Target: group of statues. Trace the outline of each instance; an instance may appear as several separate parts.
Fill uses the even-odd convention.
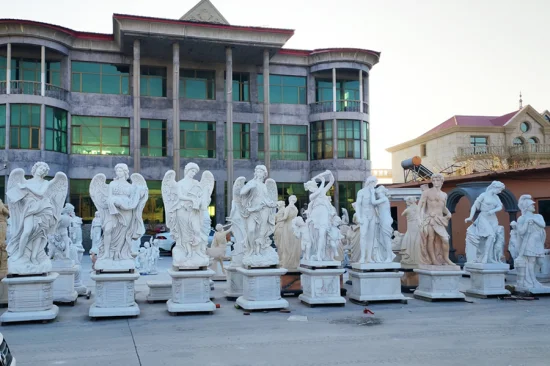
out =
[[[158,261],[160,256],[160,252],[157,241],[154,238],[151,243],[147,242],[144,243],[143,247],[140,247],[136,256],[136,269],[138,269],[141,274],[158,274],[158,268],[157,270]]]

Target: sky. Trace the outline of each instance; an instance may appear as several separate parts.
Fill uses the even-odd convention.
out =
[[[381,52],[380,62],[370,71],[370,101],[371,155],[373,168],[391,168],[391,156],[385,149],[416,137],[454,115],[502,115],[519,109],[519,91],[523,94],[524,105],[529,104],[540,112],[550,108],[550,4],[547,0],[278,0],[210,0],[231,24],[295,29],[295,34],[284,47],[303,49],[342,47],[364,48]],[[96,0],[92,2],[57,0],[4,0],[1,17],[33,20],[56,24],[81,31],[112,33],[112,13],[118,13],[178,19],[200,0]]]

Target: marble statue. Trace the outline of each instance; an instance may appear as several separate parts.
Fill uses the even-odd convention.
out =
[[[283,218],[285,210],[285,202],[283,201],[278,201],[277,204],[277,211],[275,215],[275,222],[274,235],[273,233],[274,238],[274,242],[276,247],[279,252],[280,250],[280,245],[281,241],[282,229],[284,224],[284,220]],[[280,257],[280,252],[279,254],[279,259]]]
[[[545,255],[544,246],[546,238],[546,224],[542,215],[535,213],[535,203],[532,199],[531,195],[525,194],[520,197],[518,202],[518,206],[522,214],[517,221],[511,223],[512,230],[510,236],[509,250],[514,260],[514,264],[517,271],[517,282],[516,287],[523,290],[527,289],[531,291],[545,287],[536,279],[535,266],[537,261],[541,262]]]
[[[69,235],[69,229],[72,219],[70,215],[70,210],[66,205],[62,210],[57,223],[57,226],[54,233],[48,237],[48,253],[51,259],[56,260],[60,260],[71,259],[72,241]]]
[[[381,185],[372,192],[371,202],[376,208],[376,223],[375,244],[373,249],[372,258],[375,263],[387,263],[392,262],[395,257],[395,255],[392,250],[393,220],[391,213],[390,202],[388,196],[389,190],[382,185]]]
[[[69,233],[73,244],[76,248],[79,254],[79,259],[80,257],[79,263],[81,262],[82,254],[84,253],[84,249],[82,243],[82,222],[83,224],[82,218],[76,216],[75,209],[72,204],[65,204],[70,209],[69,214],[71,217],[71,224],[69,228]]]
[[[336,215],[336,211],[330,202],[329,198],[326,194],[333,185],[335,180],[331,171],[328,170],[314,177],[309,181],[304,184],[304,188],[310,192],[309,199],[309,204],[307,212],[307,219],[306,223],[310,233],[310,239],[313,245],[313,251],[310,256],[304,259],[310,261],[330,261],[334,260],[334,256],[328,246],[332,245],[328,236],[332,226],[332,217]],[[319,187],[317,181],[321,182]],[[328,183],[326,180],[328,177]]]
[[[350,263],[356,263],[360,262],[360,257],[361,253],[360,246],[360,236],[361,238],[360,227],[357,217],[357,213],[355,213],[352,218],[352,223],[349,228],[346,234],[346,237],[350,254],[350,258],[349,259]],[[356,203],[351,204],[355,210]]]
[[[301,244],[302,257],[307,261],[311,256],[311,247],[312,245],[309,230],[302,216],[298,216],[292,220],[292,227],[295,237],[299,239]]]
[[[149,248],[150,250],[150,246],[149,242],[145,242],[143,247],[140,247],[138,251],[137,259],[139,263],[138,267],[140,275],[141,274],[148,274],[150,270],[150,262],[149,257],[150,253]]]
[[[451,212],[446,208],[447,194],[441,191],[444,180],[443,174],[436,173],[431,176],[433,187],[428,189],[423,190],[419,205],[421,228],[422,245],[427,254],[425,260],[427,265],[455,265],[449,258],[449,236],[446,230],[448,224],[451,217]]]
[[[90,238],[92,242],[92,246],[90,250],[90,254],[94,253],[96,255],[98,254],[101,241],[102,234],[101,221],[100,212],[96,211],[95,214],[94,219],[92,220],[90,232]]]
[[[328,239],[327,252],[326,256],[330,259],[327,260],[336,260],[341,262],[343,258],[343,252],[341,249],[341,241],[343,237],[340,231],[339,227],[342,223],[341,218],[336,215],[331,217],[331,224],[330,228],[328,232]]]
[[[305,203],[303,207],[300,210],[300,215],[303,219],[305,222],[307,219],[307,213],[308,207],[308,203]]]
[[[496,213],[502,210],[503,206],[498,196],[505,188],[504,184],[498,181],[494,181],[487,187],[486,192],[482,193],[475,201],[471,208],[470,215],[464,222],[472,222],[475,214],[479,210],[479,215],[472,225],[468,227],[466,235],[466,254],[467,262],[474,263],[504,263],[503,259],[504,255],[504,227],[499,225]]]
[[[426,250],[423,251],[422,238],[420,230],[420,223],[421,225],[419,208],[416,202],[416,198],[411,196],[404,198],[407,206],[401,215],[406,217],[407,221],[407,230],[401,239],[401,246],[399,249],[401,256],[401,263],[411,265],[416,265],[429,262]]]
[[[172,250],[173,267],[180,268],[201,268],[209,265],[209,258],[206,251],[211,222],[208,210],[211,200],[211,196],[215,183],[214,177],[210,171],[204,171],[200,182],[193,177],[201,170],[196,163],[188,163],[184,170],[184,178],[177,182],[175,180],[175,172],[170,169],[165,175],[162,184],[162,192],[168,227],[177,243]]]
[[[375,194],[374,190],[377,183],[377,178],[373,176],[369,176],[366,181],[364,187],[357,194],[356,209],[357,219],[360,229],[360,248],[359,263],[368,263],[374,261],[373,254],[376,238],[376,224],[377,216],[376,209],[372,201]]]
[[[301,254],[301,244],[294,234],[292,221],[298,216],[298,210],[295,205],[297,199],[295,195],[291,195],[288,199],[289,203],[284,209],[282,219],[282,225],[280,239],[281,241],[278,246],[279,261],[282,267],[292,271],[299,267]]]
[[[340,261],[344,261],[343,265],[349,265],[349,258],[346,254],[346,250],[349,250],[349,235],[350,227],[349,223],[345,223],[344,217],[346,216],[342,215],[341,221],[343,221],[339,227],[341,238],[338,250],[338,254],[335,258],[335,260]],[[349,221],[349,215],[347,220]],[[347,210],[346,213],[347,215]]]
[[[237,230],[245,235],[244,244],[244,250],[243,265],[253,267],[264,267],[276,265],[280,262],[277,254],[271,245],[272,243],[270,236],[273,234],[275,226],[275,211],[278,194],[276,183],[272,178],[267,179],[267,168],[263,165],[259,165],[255,167],[254,178],[245,184],[246,177],[239,177],[235,182],[233,188],[234,195],[232,205],[234,205],[233,217],[231,218],[232,228]]]
[[[349,225],[350,221],[349,219],[349,215],[347,209],[343,208],[341,208],[342,214],[341,218],[343,226],[344,225]]]
[[[210,248],[207,249],[207,253],[213,262],[214,269],[218,264],[221,268],[221,272],[220,275],[225,275],[225,271],[223,263],[225,256],[227,245],[227,236],[232,230],[224,230],[225,228],[221,224],[217,224],[216,228]]]
[[[151,245],[151,263],[150,274],[158,274],[158,261],[160,257],[160,252],[159,248],[158,241],[157,239],[153,239]]]
[[[396,230],[393,232],[392,247],[392,251],[397,252],[401,251],[402,243],[403,243],[403,239],[406,234],[400,233],[400,232]]]
[[[9,211],[7,207],[3,203],[0,198],[0,279],[7,271],[7,262],[8,256],[6,248],[7,248],[6,244],[7,240],[8,230]]]
[[[233,249],[231,252],[231,256],[230,267],[235,268],[241,267],[243,263],[242,262],[244,255],[244,250],[246,237],[245,226],[245,222],[239,211],[240,211],[240,205],[237,203],[241,201],[240,200],[239,192],[233,191],[232,207],[231,208],[230,214],[227,220],[231,225],[231,230],[234,237]]]
[[[148,198],[148,190],[146,182],[142,175],[135,173],[130,176],[128,166],[121,163],[115,166],[115,177],[110,183],[106,184],[106,176],[102,173],[95,175],[91,182],[89,190],[93,201],[100,214],[102,232],[103,234],[95,267],[96,270],[131,270],[135,268],[135,263],[132,257],[131,248],[132,241],[144,234],[145,230],[142,218],[142,212]],[[129,177],[132,183],[127,182]]]
[[[68,182],[66,175],[61,172],[57,172],[52,180],[48,181],[43,178],[49,173],[49,166],[43,162],[37,162],[30,171],[33,176],[30,180],[25,180],[25,173],[23,169],[14,169],[10,174],[8,181],[6,194],[11,214],[10,240],[7,246],[8,256],[8,272],[14,274],[40,274],[49,272],[52,267],[51,260],[45,252],[48,237],[55,231],[67,194]]]

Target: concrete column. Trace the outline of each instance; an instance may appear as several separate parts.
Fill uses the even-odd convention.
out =
[[[6,79],[6,93],[9,94],[11,93],[11,47],[11,43],[7,43],[7,60]]]
[[[41,46],[41,96],[45,96],[45,86],[46,76],[45,57],[45,46]]]
[[[5,129],[6,133],[5,138],[5,149],[8,150],[9,150],[10,140],[10,124],[11,118],[10,103],[6,103],[6,124]]]
[[[72,116],[70,112],[67,112],[67,154],[71,155],[72,135]]]
[[[65,56],[64,56],[61,62],[61,70],[62,74],[61,79],[61,87],[67,91],[71,91],[71,77],[72,71],[71,58],[69,55]]]
[[[359,84],[360,102],[360,112],[363,113],[363,103],[364,99],[363,92],[363,71],[361,70],[359,70]]]
[[[140,40],[134,40],[133,49],[133,120],[134,144],[133,148],[134,170],[136,173],[140,172],[140,160],[141,142],[140,119]]]
[[[173,72],[172,79],[173,83],[172,92],[173,116],[172,120],[173,140],[173,168],[176,173],[176,179],[180,180],[180,137],[179,118],[179,89],[180,67],[180,50],[179,43],[173,43]]]
[[[269,79],[269,51],[264,49],[263,60],[263,77],[264,99],[264,113],[263,117],[264,131],[264,157],[265,165],[267,169],[269,175],[270,169],[270,114],[269,110],[270,106]]]
[[[333,112],[336,112],[337,110],[337,101],[336,96],[337,98],[336,81],[336,70],[334,67],[332,70],[332,78],[333,96]]]
[[[46,120],[45,122],[46,117],[45,108],[46,108],[45,104],[41,104],[40,121],[40,149],[41,151],[45,151],[45,140],[46,132],[45,134],[46,126]]]
[[[370,99],[369,94],[370,96],[369,78],[369,74],[367,73],[363,80],[362,87],[363,85],[363,92],[362,94],[364,103],[366,103],[368,107],[367,106],[367,110],[364,110],[363,113],[371,114],[370,113]]]
[[[234,178],[233,173],[234,166],[233,165],[233,117],[232,82],[233,71],[232,58],[232,51],[231,47],[226,47],[226,76],[225,80],[226,88],[226,114],[227,112],[226,121],[226,132],[227,150],[226,163],[228,188],[227,201],[227,207],[231,207],[233,193],[232,191]]]
[[[333,135],[332,133],[333,139],[333,158],[336,159],[338,158],[337,143],[337,119],[333,119],[332,129],[333,131]]]

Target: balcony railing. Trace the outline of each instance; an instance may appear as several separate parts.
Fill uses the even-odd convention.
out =
[[[336,112],[361,112],[361,102],[354,100],[336,100]],[[310,114],[320,113],[333,112],[333,100],[325,101],[310,103]],[[363,102],[363,113],[368,113],[368,104]]]
[[[550,158],[550,145],[542,144],[523,144],[525,145],[503,146],[478,146],[458,147],[457,152],[457,159],[460,160],[476,157],[483,158],[487,156],[514,157],[522,155],[548,155]]]
[[[550,145],[542,144],[526,144],[522,145],[516,145],[509,148],[510,155],[514,156],[518,155],[529,154],[550,154]]]
[[[18,80],[11,80],[10,83],[10,94],[41,95],[41,82]],[[50,97],[64,101],[67,101],[68,91],[60,87],[50,84],[45,83],[45,96]],[[7,81],[0,81],[0,94],[7,94]]]

